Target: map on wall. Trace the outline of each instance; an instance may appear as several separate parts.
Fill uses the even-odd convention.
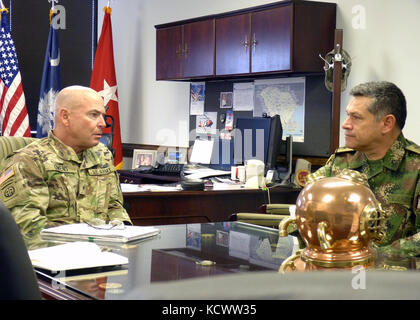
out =
[[[254,106],[253,117],[260,117],[265,113],[271,117],[277,114],[280,115],[283,131],[283,139],[292,134],[294,142],[304,142],[305,106],[305,77],[297,77],[295,78],[286,78],[262,80],[255,80],[254,97]]]

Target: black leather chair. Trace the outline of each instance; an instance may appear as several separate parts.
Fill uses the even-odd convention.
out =
[[[34,300],[41,299],[41,295],[33,267],[20,231],[8,209],[4,205],[0,204],[0,300]]]
[[[114,128],[114,119],[113,117],[109,115],[105,115],[104,118],[106,124],[106,128],[111,128],[109,133],[102,134],[102,136],[100,140],[104,145],[108,147],[114,157],[115,157],[115,149],[111,146],[113,146]]]

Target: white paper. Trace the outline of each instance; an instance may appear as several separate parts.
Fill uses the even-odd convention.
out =
[[[107,266],[129,264],[126,257],[110,252],[101,252],[101,250],[97,244],[89,242],[72,242],[66,244],[50,247],[32,250],[28,252],[33,265],[33,266],[54,271],[69,270]]]
[[[184,177],[187,179],[200,179],[208,177],[224,175],[229,175],[231,171],[217,170],[209,168],[207,169],[197,169],[193,171],[188,171],[191,173],[187,175]]]
[[[246,83],[234,83],[233,88],[233,111],[252,111],[254,108],[254,82],[248,82]]]
[[[192,153],[190,158],[190,162],[192,163],[205,164],[210,164],[212,152],[213,150],[214,140],[201,140],[197,139],[194,143]]]
[[[153,184],[121,184],[121,189],[123,193],[138,192],[142,192],[153,191],[151,192],[157,191],[155,192],[162,191],[175,191],[182,190],[181,186],[165,186]]]

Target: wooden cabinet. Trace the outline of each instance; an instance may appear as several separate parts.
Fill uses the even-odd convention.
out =
[[[250,72],[250,14],[242,14],[233,16],[216,19],[216,75],[242,74],[246,74]]]
[[[214,75],[214,19],[199,21],[158,29],[156,39],[156,79],[161,80],[189,78],[208,76]]]
[[[237,15],[216,19],[216,75],[248,74],[251,73],[291,70],[290,50],[291,46],[291,30],[292,6],[285,6],[272,9]]]
[[[176,79],[183,76],[183,63],[182,50],[183,46],[182,42],[183,26],[176,26],[162,29],[157,31],[157,40],[156,63],[156,80],[172,79]]]
[[[252,13],[251,18],[251,73],[275,71],[288,71],[292,69],[291,64],[291,52],[292,28],[291,24],[293,15],[293,7],[290,5]]]
[[[211,79],[232,76],[253,75],[270,73],[299,72],[322,72],[323,63],[318,54],[324,55],[333,48],[334,34],[336,18],[336,4],[310,1],[283,1],[267,5],[195,19],[191,22],[185,21],[166,25],[157,26],[157,80],[183,79],[187,80],[196,78]],[[169,29],[181,29],[173,36],[168,36]],[[176,65],[172,65],[174,58],[178,55]]]

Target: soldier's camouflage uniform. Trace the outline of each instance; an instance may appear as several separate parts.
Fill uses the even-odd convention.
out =
[[[37,140],[14,154],[7,160],[0,178],[0,199],[11,212],[21,231],[27,244],[37,240],[42,229],[62,224],[69,223],[88,221],[94,218],[101,218],[106,222],[116,219],[132,223],[123,206],[123,199],[120,187],[118,175],[114,166],[111,152],[101,143],[83,152],[80,159],[73,149],[63,144],[51,131],[48,137]]]
[[[324,175],[328,177],[336,175],[341,169],[348,168],[367,174],[369,186],[384,209],[390,216],[387,222],[386,237],[379,250],[389,255],[420,256],[420,147],[407,139],[401,134],[388,151],[383,159],[372,161],[368,160],[363,153],[347,148],[340,148],[330,157],[325,166],[316,171],[313,175],[318,176]]]

